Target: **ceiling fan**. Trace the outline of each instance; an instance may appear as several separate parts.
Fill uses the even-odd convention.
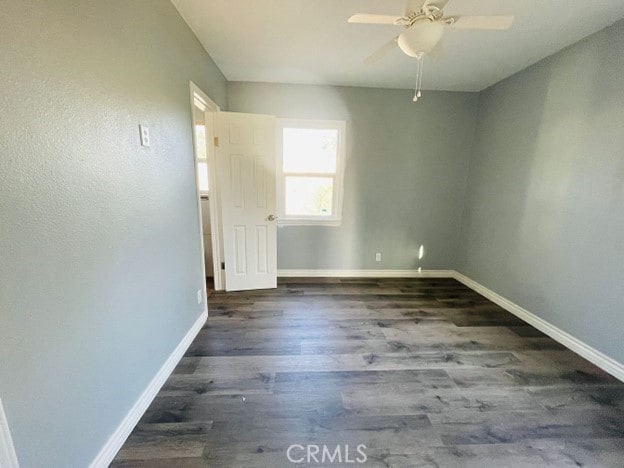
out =
[[[348,22],[358,24],[372,24],[391,25],[403,27],[404,31],[367,57],[364,63],[372,64],[382,59],[396,45],[408,56],[416,58],[418,62],[414,101],[418,100],[421,95],[423,64],[423,57],[431,52],[441,40],[446,28],[488,30],[505,30],[511,27],[514,20],[514,16],[445,16],[444,9],[449,0],[408,0],[402,16],[395,16],[371,14],[356,14],[349,18]]]

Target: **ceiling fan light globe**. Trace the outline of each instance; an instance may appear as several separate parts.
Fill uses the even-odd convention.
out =
[[[417,57],[423,54],[429,54],[435,47],[441,39],[444,33],[445,27],[443,24],[436,22],[424,22],[416,24],[402,33],[398,38],[397,42],[402,51],[407,55],[411,57]]]

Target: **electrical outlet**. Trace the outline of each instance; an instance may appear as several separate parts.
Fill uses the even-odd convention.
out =
[[[143,125],[139,125],[140,133],[141,146],[146,147],[150,147],[150,137],[149,128]]]
[[[380,262],[381,260],[381,253],[376,253],[375,256],[375,260],[376,262]]]
[[[201,288],[200,290],[197,290],[197,303],[200,304],[202,303],[203,296]]]

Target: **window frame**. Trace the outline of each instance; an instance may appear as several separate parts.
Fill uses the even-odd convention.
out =
[[[313,225],[324,226],[340,226],[342,222],[342,210],[344,191],[344,174],[346,147],[345,141],[346,127],[346,122],[341,120],[318,120],[283,118],[277,118],[277,194],[278,226],[309,226]],[[338,141],[336,159],[336,171],[332,173],[283,172],[283,131],[287,128],[334,130],[338,131]],[[296,177],[333,178],[332,197],[332,216],[293,215],[285,215],[285,181],[288,176]]]

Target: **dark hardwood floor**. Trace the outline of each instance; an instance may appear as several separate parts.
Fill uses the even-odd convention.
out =
[[[208,302],[211,317],[111,465],[117,467],[269,467],[296,466],[288,461],[285,450],[293,444],[327,446],[331,450],[348,445],[354,460],[358,443],[366,445],[366,464],[326,462],[324,466],[512,467],[624,467],[624,385],[547,337],[453,279],[283,279],[276,290],[236,293],[212,293]],[[297,448],[290,455],[298,460],[303,452]],[[312,459],[299,466],[321,466]]]

